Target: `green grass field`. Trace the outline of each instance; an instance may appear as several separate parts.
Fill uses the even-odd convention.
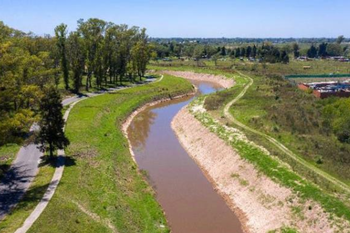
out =
[[[12,143],[14,144],[8,144],[0,147],[0,180],[4,174],[4,172],[6,172],[15,158],[21,146],[22,145],[18,144]]]
[[[155,199],[153,190],[147,183],[134,162],[129,152],[127,141],[121,131],[121,125],[127,116],[138,107],[148,102],[165,97],[174,96],[192,91],[192,86],[187,80],[166,76],[161,82],[133,88],[111,94],[107,94],[82,101],[73,108],[67,124],[66,132],[71,144],[65,152],[68,156],[63,177],[53,198],[44,212],[30,230],[30,232],[86,232],[86,228],[91,232],[168,232],[169,230],[162,210]]]

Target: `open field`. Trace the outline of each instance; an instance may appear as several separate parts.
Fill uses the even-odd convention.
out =
[[[166,67],[173,67],[190,66],[203,68],[208,67],[229,70],[233,68],[244,71],[252,71],[264,74],[289,75],[298,74],[331,74],[329,73],[338,74],[336,73],[345,74],[343,73],[350,74],[350,63],[344,63],[336,61],[323,60],[307,61],[298,61],[291,58],[290,63],[286,64],[277,63],[273,64],[267,63],[258,63],[246,61],[241,61],[238,59],[231,59],[227,58],[222,60],[217,60],[217,65],[216,67],[214,61],[208,60],[201,60],[198,62],[189,60],[187,61],[175,60],[171,62],[157,61],[159,62],[152,62],[153,65],[161,66]],[[304,66],[310,66],[310,69],[304,69]]]
[[[34,232],[85,232],[86,228],[94,232],[168,232],[167,224],[161,209],[154,198],[154,193],[138,170],[129,152],[127,142],[122,133],[120,127],[126,117],[138,107],[148,102],[165,97],[174,96],[192,91],[192,85],[186,80],[166,76],[161,82],[133,88],[115,93],[99,96],[92,99],[88,99],[76,105],[72,111],[68,121],[66,131],[71,144],[65,153],[68,155],[64,175],[54,197],[42,215],[29,231]]]

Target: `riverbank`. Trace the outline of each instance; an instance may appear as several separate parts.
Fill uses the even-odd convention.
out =
[[[160,99],[185,94],[192,91],[192,86],[188,81],[166,75],[162,81],[143,86],[131,88],[85,100],[74,107],[67,122],[66,133],[71,142],[66,151],[66,163],[65,172],[54,196],[48,206],[29,232],[84,232],[88,229],[93,232],[169,232],[162,209],[155,200],[154,193],[140,173],[129,152],[127,142],[122,133],[121,125],[130,114],[141,105]]]
[[[280,184],[261,173],[254,165],[241,157],[237,150],[233,149],[230,143],[215,134],[230,134],[228,140],[242,140],[246,143],[259,149],[266,153],[267,151],[248,141],[243,133],[232,128],[218,125],[219,123],[210,118],[203,106],[204,100],[199,104],[191,104],[191,108],[183,108],[173,120],[172,126],[183,146],[203,170],[218,191],[225,199],[232,209],[241,219],[242,224],[245,224],[247,232],[267,232],[271,230],[281,231],[287,229],[291,232],[296,232],[296,229],[301,232],[342,232],[346,229],[349,229],[349,223],[326,212],[318,203],[311,200],[306,200],[299,197],[297,193],[286,187],[282,187]],[[235,145],[243,148],[243,145]]]
[[[135,163],[136,163],[135,156],[133,151],[131,145],[128,135],[127,131],[130,125],[136,116],[141,112],[150,107],[154,106],[163,102],[166,102],[172,100],[179,99],[190,96],[194,96],[195,95],[197,91],[195,87],[194,88],[191,92],[184,94],[175,96],[170,98],[168,97],[163,98],[159,100],[154,101],[149,103],[147,103],[141,106],[132,112],[126,119],[122,125],[122,131],[124,135],[124,137],[128,140],[129,150]]]
[[[195,233],[230,232],[242,232],[240,223],[237,217],[230,209],[221,196],[214,190],[211,184],[198,166],[183,148],[180,143],[171,127],[171,121],[178,112],[194,98],[186,97],[181,99],[173,100],[153,105],[145,109],[135,117],[127,131],[133,151],[139,168],[146,173],[149,181],[156,192],[156,196],[164,211],[172,232],[191,232]],[[198,89],[197,94],[214,93],[223,87],[212,82],[195,81],[191,80]]]
[[[163,73],[171,75],[178,77],[181,77],[189,80],[202,81],[208,82],[212,82],[216,83],[220,85],[224,88],[229,88],[233,86],[235,84],[234,79],[230,79],[224,76],[220,75],[209,74],[203,73],[195,73],[191,71],[177,71],[168,70],[160,72]]]

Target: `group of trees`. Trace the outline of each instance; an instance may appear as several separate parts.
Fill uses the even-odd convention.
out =
[[[68,141],[48,138],[49,130],[54,130],[58,138],[57,130],[62,127],[62,114],[59,113],[61,108],[59,87],[64,84],[64,89],[78,93],[83,84],[87,91],[94,85],[99,88],[108,83],[117,84],[125,79],[135,82],[135,78],[144,76],[147,64],[152,56],[152,47],[148,42],[147,30],[136,27],[130,28],[126,25],[118,25],[98,19],[90,19],[86,21],[78,20],[78,30],[68,33],[66,25],[62,24],[56,27],[54,37],[48,36],[39,37],[29,33],[24,33],[6,26],[0,20],[0,146],[9,143],[16,143],[22,141],[34,121],[39,122],[42,129],[38,139],[49,144],[49,150],[59,145],[66,145]],[[86,82],[82,83],[86,76]],[[54,119],[55,115],[59,118]]]
[[[329,56],[341,56],[345,55],[346,50],[348,49],[347,46],[341,46],[341,43],[345,40],[344,36],[339,36],[335,42],[336,43],[329,43],[323,42],[318,45],[312,44],[310,48],[307,51],[307,56],[310,58],[323,58]]]
[[[58,65],[59,62],[56,56],[57,51],[53,38],[47,37],[38,37],[18,31],[8,27],[0,21],[0,145],[10,142],[17,142],[22,139],[33,122],[38,119],[36,114],[39,109],[39,103],[43,96],[42,90],[46,85],[58,83],[59,72]]]
[[[289,56],[287,51],[285,50],[272,45],[271,43],[262,43],[261,47],[254,44],[253,46],[242,47],[238,47],[234,49],[231,50],[230,55],[232,57],[239,58],[237,57],[256,58],[260,60],[260,61],[272,63],[289,63]]]
[[[343,48],[340,44],[336,44],[320,43],[317,48],[315,45],[311,45],[307,52],[307,56],[310,58],[320,58],[330,56],[343,56],[345,52],[346,48],[346,47]]]
[[[85,86],[87,92],[94,84],[99,88],[108,83],[116,84],[126,77],[132,81],[134,81],[135,76],[143,77],[145,73],[147,64],[151,58],[152,54],[152,47],[148,42],[148,37],[145,29],[141,29],[137,27],[130,28],[126,25],[118,25],[98,19],[93,18],[86,21],[79,19],[77,30],[68,34],[66,25],[62,24],[55,28],[55,33],[57,40],[57,46],[59,51],[60,65],[63,75],[66,89],[70,89],[69,82],[69,73],[71,73],[75,92],[78,92],[81,85],[83,73],[86,73],[86,79]]]

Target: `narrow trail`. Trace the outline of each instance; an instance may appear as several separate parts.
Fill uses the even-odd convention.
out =
[[[294,153],[280,142],[274,138],[268,135],[254,129],[242,123],[235,118],[233,116],[229,111],[230,108],[245,95],[247,91],[252,85],[254,81],[251,77],[240,72],[238,72],[240,75],[249,81],[239,95],[237,96],[224,107],[224,113],[225,117],[235,124],[244,129],[250,132],[260,136],[266,139],[275,146],[291,158],[298,163],[311,170],[328,181],[346,192],[350,194],[350,187],[343,182],[332,176],[326,172],[312,165]]]
[[[62,177],[64,171],[65,157],[65,150],[58,150],[57,154],[58,154],[56,169],[52,179],[45,193],[40,201],[30,215],[26,219],[21,227],[16,230],[15,233],[26,233],[43,212],[49,203],[53,196]],[[129,87],[118,88],[116,89],[112,89],[98,93],[90,93],[85,97],[79,97],[75,96],[61,102],[66,105],[70,105],[69,109],[67,109],[63,117],[65,122],[67,122],[70,112],[74,106],[74,105],[83,100],[102,95],[107,93],[111,93],[119,91],[141,85],[145,85],[159,82],[163,80],[164,76],[163,74],[160,78],[154,81],[150,81],[149,83],[140,84],[136,84]],[[64,128],[65,130],[65,125]]]

